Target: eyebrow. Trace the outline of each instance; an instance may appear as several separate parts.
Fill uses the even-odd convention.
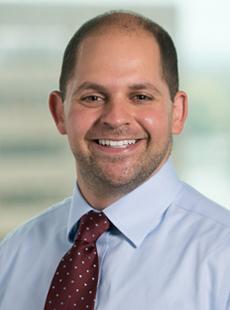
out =
[[[87,82],[84,82],[80,85],[77,88],[74,92],[74,95],[76,95],[79,91],[84,90],[90,89],[95,90],[102,93],[108,93],[108,89],[100,84],[86,81]],[[129,85],[129,89],[136,91],[139,90],[143,90],[150,89],[156,93],[160,95],[161,95],[161,93],[159,89],[152,84],[147,82],[142,82],[144,83],[138,83]]]
[[[103,86],[99,84],[91,82],[85,82],[83,83],[78,87],[77,88],[74,92],[74,95],[76,95],[79,91],[84,90],[90,89],[95,90],[102,93],[107,93],[107,89]]]
[[[150,89],[157,93],[157,94],[161,95],[161,93],[159,89],[157,87],[150,83],[146,82],[142,83],[140,83],[134,84],[129,86],[130,89],[135,90]]]

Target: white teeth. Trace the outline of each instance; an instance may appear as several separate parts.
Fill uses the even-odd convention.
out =
[[[120,148],[128,146],[126,145],[135,144],[136,142],[136,140],[121,140],[117,141],[111,140],[99,139],[98,141],[100,145],[113,147],[116,148]]]

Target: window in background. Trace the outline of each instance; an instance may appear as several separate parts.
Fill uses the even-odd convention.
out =
[[[0,238],[13,228],[40,211],[61,199],[71,194],[75,179],[74,163],[64,138],[57,133],[52,120],[49,114],[47,102],[48,94],[51,90],[57,88],[63,52],[68,41],[78,27],[88,19],[111,8],[107,7],[92,7],[33,5],[0,5],[0,35],[1,39],[0,76],[0,109],[1,119],[0,126],[1,136],[0,157],[1,163],[0,186]],[[175,10],[171,7],[148,7],[140,9],[131,8],[154,19],[169,29],[171,34],[175,34]]]
[[[0,113],[1,117],[0,128],[1,135],[0,142],[0,238],[13,228],[51,204],[71,194],[75,179],[74,164],[65,139],[58,134],[48,111],[47,98],[50,91],[58,87],[58,80],[64,48],[74,31],[86,20],[109,9],[114,9],[114,5],[103,7],[98,6],[32,5],[27,4],[13,5],[0,4]],[[214,200],[230,208],[229,190],[230,176],[230,125],[229,121],[230,109],[229,101],[230,91],[228,83],[230,79],[230,59],[221,61],[221,51],[218,55],[218,47],[222,48],[225,55],[226,46],[224,32],[229,24],[215,12],[215,27],[210,28],[213,18],[209,4],[209,11],[197,1],[183,3],[175,0],[175,6],[166,5],[162,6],[135,7],[128,6],[128,8],[143,14],[162,24],[170,33],[175,41],[178,50],[181,86],[189,95],[190,113],[184,134],[175,140],[174,158],[179,172],[183,179]],[[213,34],[215,29],[219,29],[217,35]],[[205,52],[206,43],[210,44]],[[120,8],[127,8],[120,4]]]

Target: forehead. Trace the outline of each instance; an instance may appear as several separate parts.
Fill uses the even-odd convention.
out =
[[[135,61],[139,61],[149,66],[154,66],[156,70],[160,68],[160,54],[159,47],[153,35],[144,31],[138,29],[131,31],[122,31],[118,29],[111,29],[106,31],[92,34],[86,37],[81,43],[77,53],[75,70],[79,70],[83,65],[86,66],[93,65],[100,68],[100,66],[109,66],[114,65],[119,66],[120,64],[125,65]]]
[[[106,31],[87,36],[82,42],[78,50],[75,67],[75,75],[78,79],[87,74],[95,75],[95,77],[103,73],[112,74],[116,77],[123,74],[128,74],[135,70],[140,73],[161,76],[161,64],[159,47],[155,39],[151,34],[138,30],[130,32],[114,30],[110,31]]]

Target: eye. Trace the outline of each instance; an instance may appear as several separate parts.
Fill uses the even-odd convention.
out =
[[[99,96],[95,95],[88,95],[90,96],[86,96],[82,98],[83,101],[94,102],[100,101],[104,99],[103,98]]]
[[[97,105],[103,103],[104,103],[105,99],[103,96],[95,95],[86,95],[88,96],[83,96],[81,99],[81,100],[83,104],[92,105]]]
[[[142,101],[140,102],[145,101],[149,101],[153,100],[153,97],[150,96],[145,94],[137,94],[133,96],[134,100],[137,101]]]

